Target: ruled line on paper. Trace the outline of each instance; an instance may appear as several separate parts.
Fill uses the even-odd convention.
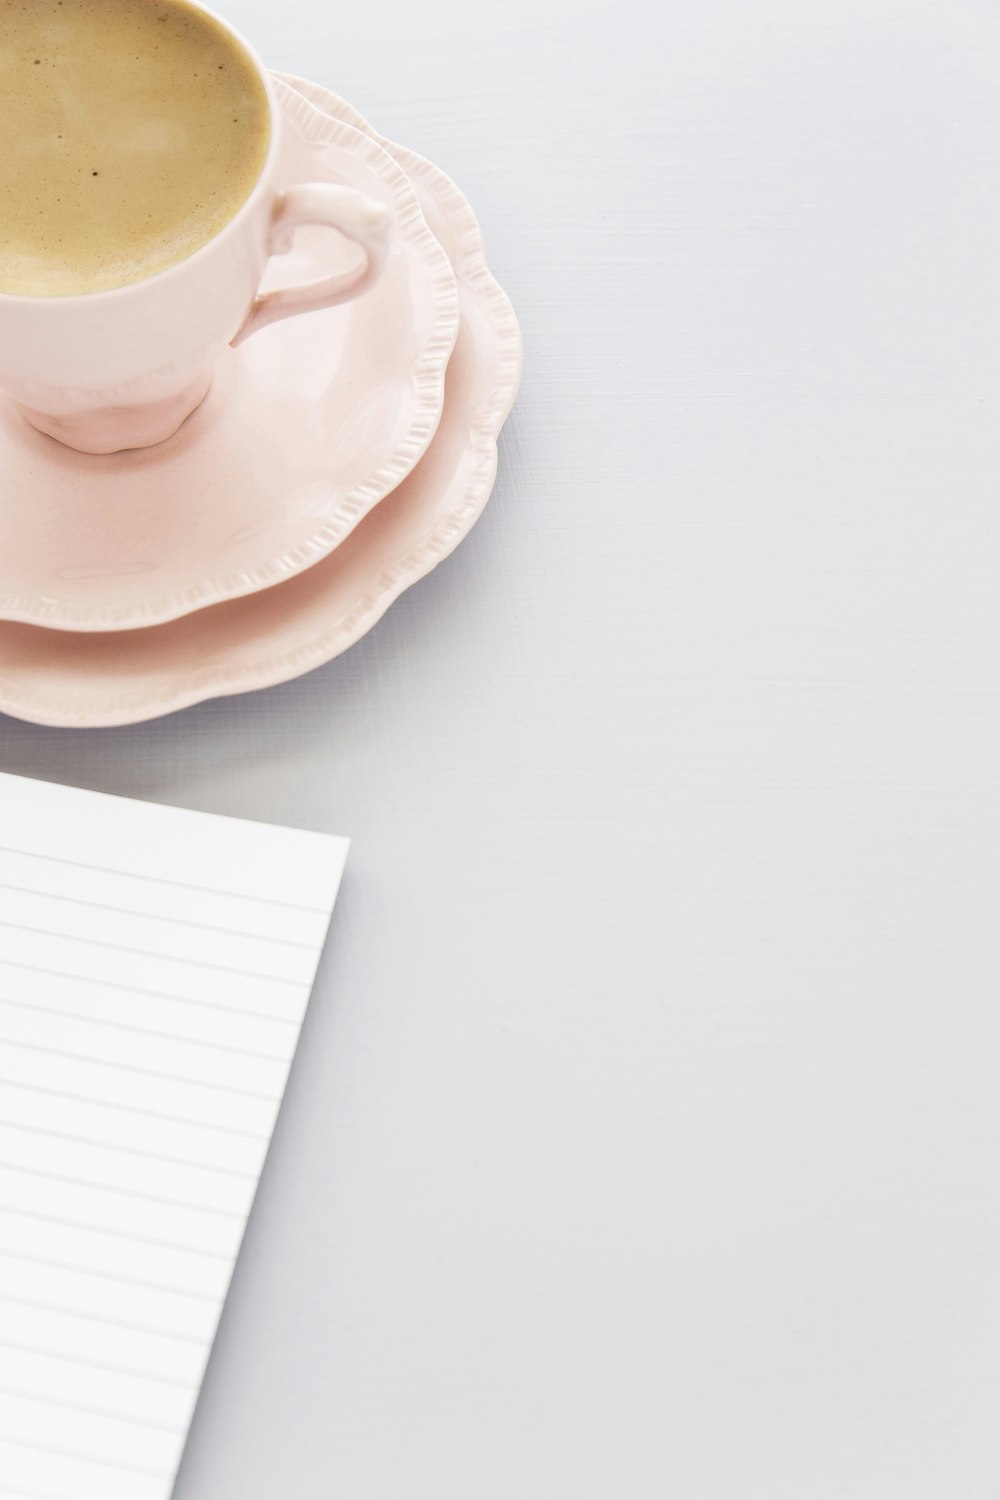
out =
[[[280,1102],[346,854],[345,842],[0,776],[0,976],[0,1280],[0,1500],[168,1500],[205,1363]]]
[[[90,1223],[41,1213],[31,1210],[2,1206],[2,1212],[15,1217],[35,1220],[44,1223],[119,1240],[124,1240],[162,1250],[180,1251],[186,1254],[227,1262],[232,1260],[232,1256],[224,1252],[212,1250],[182,1242],[177,1242],[110,1229]]]
[[[70,1500],[66,1495],[56,1495],[52,1492],[44,1492],[36,1490],[26,1490],[20,1489],[16,1491],[5,1488],[0,1489],[0,1500]]]
[[[219,1303],[218,1295],[128,1277],[116,1272],[96,1269],[58,1260],[46,1259],[34,1254],[29,1255],[0,1245],[0,1253],[5,1257],[22,1260],[33,1265],[47,1266],[56,1270],[73,1272],[78,1275],[116,1282],[138,1289],[202,1301],[212,1304]]]
[[[90,1417],[104,1418],[149,1430],[170,1435],[175,1435],[183,1432],[183,1428],[173,1425],[166,1425],[122,1415],[116,1412],[110,1412],[106,1409],[79,1405],[50,1396],[42,1397],[0,1386],[0,1398],[6,1397],[25,1402],[56,1407]],[[6,1493],[0,1489],[0,1495]]]
[[[129,946],[58,930],[42,928],[0,919],[0,927],[50,939],[55,939],[97,947],[148,959],[159,959],[171,963],[178,963],[217,973],[227,973],[238,977],[262,980],[272,983],[298,987],[308,987],[309,982],[300,980],[178,955]]]
[[[167,1156],[119,1143],[107,1143],[73,1134],[43,1128],[19,1122],[11,1128],[56,1140],[91,1146],[104,1150],[114,1151],[177,1167],[191,1167],[204,1172],[212,1172],[246,1181],[257,1181],[257,1175],[232,1168],[193,1162],[189,1159]]]
[[[77,1358],[62,1351],[40,1348],[10,1340],[0,1335],[0,1347],[37,1355],[94,1370],[104,1371],[114,1374],[189,1391],[196,1383],[153,1374],[136,1368],[122,1367],[96,1360]]]
[[[182,918],[122,907],[77,896],[39,890],[33,887],[0,881],[0,890],[14,891],[44,899],[64,902],[113,913],[119,915],[149,918],[158,921],[239,938],[274,943],[280,946],[313,951],[314,945],[300,940],[284,938],[274,938],[247,930],[215,925],[188,918]]]
[[[85,1024],[127,1031],[158,1040],[181,1042],[193,1046],[205,1047],[231,1055],[284,1064],[285,1059],[278,1054],[257,1051],[184,1034],[151,1030],[104,1017],[84,1016],[79,1012],[68,1011],[15,1000],[0,995],[0,1007],[8,1006],[36,1014],[43,1014],[69,1020],[83,1020]]]
[[[245,1216],[234,1210],[224,1209],[213,1206],[183,1201],[112,1184],[94,1182],[69,1174],[60,1174],[9,1162],[0,1159],[0,1170],[29,1175],[43,1180],[63,1184],[70,1184],[95,1191],[113,1193],[138,1201],[143,1201],[169,1208],[177,1208],[199,1213],[203,1213],[241,1222]],[[0,1301],[4,1295],[0,1290]]]
[[[22,1489],[12,1490],[5,1487],[0,1490],[0,1500],[72,1500],[65,1494],[57,1495],[50,1491],[26,1490]]]
[[[26,1042],[11,1038],[2,1038],[2,1044],[54,1057],[84,1062],[92,1066],[110,1068],[171,1083],[178,1082],[252,1099],[273,1103],[278,1098],[275,1094],[249,1090],[181,1075],[161,1072],[114,1060],[69,1052],[39,1044]]]
[[[144,988],[103,978],[99,980],[86,976],[77,975],[70,971],[50,969],[37,964],[20,962],[0,955],[0,967],[13,967],[61,979],[74,980],[82,979],[87,983],[98,983],[103,987],[127,992],[131,994],[163,999],[194,1006],[198,1008],[205,1007],[233,1014],[240,1014],[281,1024],[296,1026],[300,1023],[292,1019],[252,1009],[241,1009],[221,1003],[206,1001],[163,991]]]
[[[61,1457],[74,1459],[81,1462],[97,1464],[105,1468],[111,1468],[123,1472],[140,1474],[145,1477],[160,1479],[168,1477],[162,1470],[151,1470],[147,1468],[106,1459],[95,1455],[69,1451],[50,1444],[42,1445],[28,1441],[0,1430],[0,1441],[11,1445],[48,1453]]]
[[[94,872],[106,873],[142,881],[150,881],[210,895],[228,896],[250,901],[259,901],[271,906],[278,906],[326,917],[330,915],[330,909],[285,901],[275,897],[254,895],[241,891],[231,890],[227,891],[132,870],[127,870],[81,861],[77,861],[29,850],[0,845],[0,852],[45,860]]]
[[[0,1292],[0,1302],[39,1311],[78,1319],[120,1329],[131,1333],[146,1334],[192,1344],[200,1347],[203,1341],[194,1335],[182,1334],[173,1330],[139,1325],[121,1320],[104,1317],[94,1313],[63,1306],[55,1306],[20,1297],[12,1297]]]
[[[183,1116],[177,1116],[117,1102],[112,1102],[63,1090],[53,1090],[40,1085],[29,1084],[13,1079],[0,1077],[0,1087],[7,1086],[88,1104],[96,1104],[106,1108],[152,1118],[260,1141],[268,1141],[269,1135],[191,1119]]]

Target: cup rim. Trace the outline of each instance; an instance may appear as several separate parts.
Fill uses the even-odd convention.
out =
[[[264,89],[269,115],[269,138],[267,152],[259,174],[250,191],[235,213],[212,237],[190,254],[150,275],[113,287],[91,292],[58,295],[0,292],[0,305],[16,303],[49,307],[94,305],[103,300],[115,299],[149,286],[162,283],[180,274],[214,248],[223,237],[236,230],[256,208],[260,197],[270,180],[280,147],[280,104],[273,77],[254,46],[229,20],[201,0],[167,0],[198,12],[215,22],[244,52],[253,66]]]

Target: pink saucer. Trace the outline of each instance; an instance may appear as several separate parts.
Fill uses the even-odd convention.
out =
[[[65,726],[99,726],[143,721],[214,696],[239,693],[285,681],[329,661],[363,636],[402,592],[453,551],[475,523],[492,492],[497,460],[496,439],[515,397],[520,379],[522,347],[517,322],[509,301],[488,270],[480,228],[465,198],[442,172],[410,151],[382,142],[413,181],[429,224],[452,260],[458,279],[461,320],[457,344],[448,371],[444,412],[434,441],[411,475],[369,515],[334,553],[300,576],[263,593],[212,608],[155,629],[89,637],[17,625],[0,625],[0,709],[30,721]],[[317,86],[288,79],[331,115],[381,141],[352,108]]]
[[[437,429],[443,399],[445,370],[459,324],[455,279],[446,255],[426,225],[412,186],[397,163],[369,135],[320,111],[281,81],[277,86],[288,124],[283,162],[285,185],[312,180],[346,184],[391,207],[395,234],[385,270],[376,286],[351,304],[277,323],[221,358],[208,399],[173,438],[154,448],[98,457],[73,451],[32,430],[10,403],[0,403],[0,617],[75,631],[106,631],[161,624],[198,608],[251,593],[298,574],[331,552],[364,516],[410,472]],[[314,262],[326,273],[339,255],[345,267],[356,252],[330,230],[303,230],[267,287],[315,273]]]

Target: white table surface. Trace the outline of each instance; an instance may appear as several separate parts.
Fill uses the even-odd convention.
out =
[[[300,1054],[176,1492],[178,1500],[990,1500],[1000,1494],[1000,976],[996,941],[1000,866],[1000,11],[986,0],[511,0],[492,8],[447,0],[355,6],[227,0],[226,9],[277,67],[314,76],[457,177],[481,215],[494,267],[522,317],[528,360],[492,506],[467,544],[346,657],[294,684],[124,731],[55,732],[2,721],[1,768],[167,802],[351,834],[354,850]]]

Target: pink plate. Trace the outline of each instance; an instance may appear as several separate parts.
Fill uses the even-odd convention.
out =
[[[413,182],[430,227],[445,248],[457,272],[461,318],[458,339],[448,372],[444,411],[434,442],[410,476],[370,514],[334,553],[303,574],[271,590],[196,613],[154,629],[88,637],[18,625],[0,625],[0,709],[30,721],[76,727],[121,724],[149,719],[214,696],[239,693],[287,680],[331,660],[366,634],[401,593],[455,549],[481,514],[495,482],[497,437],[516,395],[521,371],[521,338],[511,304],[489,272],[479,226],[465,198],[441,171],[413,153],[382,141]],[[352,108],[315,85],[288,79],[333,116],[380,141]]]
[[[282,163],[283,185],[312,180],[346,184],[389,206],[395,222],[392,247],[380,282],[353,303],[277,323],[221,358],[208,399],[173,438],[153,448],[101,457],[79,454],[32,430],[9,403],[0,403],[0,617],[74,631],[108,631],[157,625],[210,604],[252,593],[300,573],[331,553],[360,520],[412,470],[436,430],[443,401],[444,375],[459,324],[456,285],[448,258],[427,227],[414,190],[396,161],[369,135],[321,111],[280,80],[277,87],[287,123]],[[357,252],[331,230],[301,230],[292,253],[276,261],[267,288],[347,265]]]

